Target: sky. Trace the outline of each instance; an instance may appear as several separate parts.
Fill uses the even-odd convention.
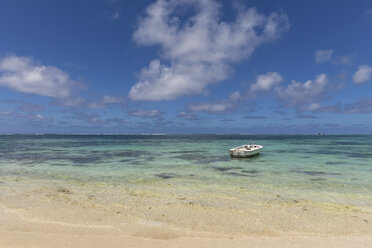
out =
[[[0,133],[111,134],[132,134],[155,133],[180,134],[204,133],[209,134],[372,134],[372,2],[367,0],[352,1],[346,0],[311,1],[281,0],[238,0],[234,1],[212,0],[151,0],[135,1],[113,0],[32,0],[5,0],[0,2]]]

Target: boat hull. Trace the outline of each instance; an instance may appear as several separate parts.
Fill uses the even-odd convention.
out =
[[[254,147],[248,147],[248,149],[245,149],[247,148],[243,146],[241,147],[237,147],[229,150],[230,156],[236,158],[246,158],[255,156],[260,154],[260,152],[264,146],[254,145]]]
[[[260,150],[256,150],[258,151],[242,152],[238,152],[230,151],[230,156],[236,158],[246,158],[255,156],[260,154]]]

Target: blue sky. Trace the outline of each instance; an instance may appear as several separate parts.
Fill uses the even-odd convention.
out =
[[[42,1],[10,0],[0,2],[0,133],[232,133],[289,133],[315,133],[322,132],[331,134],[372,133],[372,1],[262,1],[170,0],[136,1],[112,0]]]

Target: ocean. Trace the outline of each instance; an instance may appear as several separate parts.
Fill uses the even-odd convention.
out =
[[[314,206],[322,208],[345,209],[371,212],[372,202],[372,135],[327,135],[323,136],[311,135],[1,135],[0,140],[0,204],[11,205],[8,201],[21,202],[20,198],[30,198],[46,202],[63,201],[88,208],[92,206],[123,212],[123,209],[131,214],[155,221],[162,221],[174,224],[181,223],[185,226],[198,225],[184,222],[189,218],[197,222],[196,207],[214,212],[218,210],[243,211],[254,208],[259,211],[272,205],[289,206],[300,204],[307,204],[301,210]],[[259,144],[264,146],[260,155],[251,158],[241,159],[230,158],[228,149],[243,144]],[[184,205],[188,208],[179,208],[177,217],[170,215],[169,219],[159,211],[173,205]],[[207,225],[214,226],[204,223],[199,230],[205,230]],[[25,206],[24,202],[16,206]],[[187,215],[182,209],[188,209]],[[295,212],[290,214],[303,215]]]
[[[335,136],[279,135],[135,135],[102,136],[26,135],[0,136],[0,175],[3,183],[14,178],[32,180],[48,180],[78,182],[98,182],[104,184],[126,183],[156,191],[157,182],[166,181],[172,182],[182,190],[193,191],[193,185],[198,185],[198,189],[222,194],[243,188],[256,193],[258,198],[280,195],[292,195],[298,198],[326,202],[333,202],[361,206],[370,206],[372,202],[372,136]],[[245,159],[230,159],[228,149],[245,143],[263,145],[264,149],[259,156]]]

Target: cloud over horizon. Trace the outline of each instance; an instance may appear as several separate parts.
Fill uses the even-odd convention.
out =
[[[70,96],[74,87],[79,87],[79,83],[70,79],[69,74],[56,67],[42,65],[35,61],[29,57],[21,57],[13,55],[0,58],[0,86],[5,86],[11,89],[22,93],[26,93],[57,98],[64,98]]]
[[[231,93],[229,97],[226,99],[219,101],[209,102],[205,102],[189,104],[187,108],[189,112],[200,112],[220,114],[230,111],[239,109],[235,106],[237,106],[238,100],[242,99],[240,92],[236,91],[232,93]]]
[[[314,110],[319,106],[316,102],[322,95],[325,92],[327,83],[328,83],[328,79],[327,75],[323,73],[316,76],[314,80],[308,80],[303,83],[292,80],[292,83],[286,87],[276,87],[275,92],[280,100],[284,102],[285,106],[295,108],[297,111]]]
[[[146,15],[139,23],[138,27],[133,36],[134,40],[140,45],[147,46],[159,45],[161,52],[161,59],[156,59],[150,62],[148,67],[143,68],[139,76],[139,81],[130,89],[129,98],[133,100],[151,101],[172,100],[182,96],[202,93],[208,85],[218,83],[226,79],[232,71],[232,64],[248,58],[260,45],[277,39],[290,28],[287,15],[274,12],[267,16],[260,14],[253,8],[239,10],[233,21],[227,22],[221,20],[221,4],[213,0],[204,0],[200,1],[194,0],[187,1],[179,0],[159,0],[147,7]],[[191,7],[193,14],[184,20],[177,16],[180,7]]]
[[[162,113],[159,111],[154,109],[152,110],[141,109],[137,109],[135,110],[131,110],[127,111],[128,115],[137,117],[148,118],[152,118],[159,117]]]
[[[278,85],[279,83],[283,81],[283,78],[279,73],[275,72],[268,72],[268,73],[257,76],[256,81],[254,84],[251,84],[249,92],[254,94],[258,92],[267,91],[271,90],[274,86]]]
[[[328,78],[325,73],[317,75],[314,80],[308,80],[303,83],[293,80],[289,85],[283,86],[278,85],[285,79],[277,72],[268,72],[268,73],[257,76],[255,83],[251,84],[249,91],[242,94],[237,91],[232,93],[228,98],[218,101],[205,102],[190,104],[188,105],[187,110],[191,112],[202,112],[206,113],[221,114],[233,112],[243,108],[241,106],[247,107],[248,100],[252,103],[258,93],[263,92],[270,92],[280,100],[283,104],[283,107],[296,109],[296,112],[313,111],[318,111],[321,107],[319,103],[323,98],[323,97],[326,92],[326,87],[328,84]]]
[[[327,50],[317,50],[315,53],[315,59],[316,63],[320,63],[331,60],[333,52],[333,50],[331,49]]]
[[[372,66],[366,65],[361,65],[363,66],[359,66],[358,69],[353,76],[353,79],[354,83],[358,84],[366,82],[371,80],[372,78]]]

